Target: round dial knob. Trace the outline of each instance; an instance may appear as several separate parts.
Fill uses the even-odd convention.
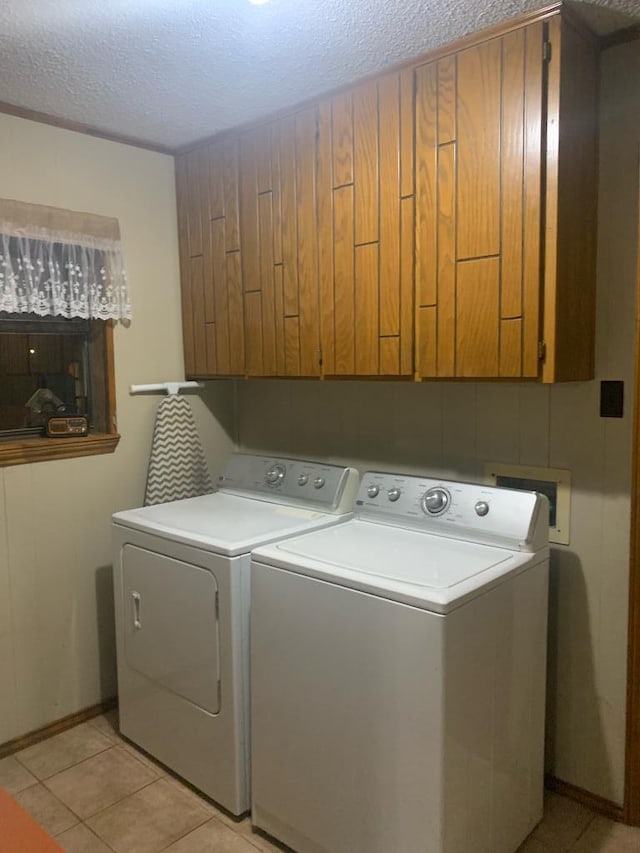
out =
[[[427,514],[432,515],[438,515],[444,512],[448,507],[451,501],[450,493],[442,487],[434,487],[427,490],[423,496],[421,503],[423,511]]]
[[[303,486],[307,484],[309,479],[309,478],[307,474],[300,474],[297,479],[297,480],[299,486]]]
[[[400,489],[394,487],[388,490],[387,494],[389,501],[393,502],[397,501],[400,497],[401,493]]]
[[[281,464],[275,462],[267,471],[265,477],[266,483],[273,486],[278,485],[283,481],[286,473],[285,467]]]
[[[482,517],[488,514],[490,508],[488,502],[484,501],[478,501],[475,505],[475,510],[477,515]]]
[[[324,478],[319,476],[315,478],[313,482],[314,488],[319,489],[320,489],[324,486],[325,482]]]
[[[377,485],[373,484],[367,487],[367,494],[369,498],[374,498],[378,496],[379,492],[379,488]]]

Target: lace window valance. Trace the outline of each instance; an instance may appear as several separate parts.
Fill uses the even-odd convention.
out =
[[[0,311],[12,314],[33,313],[40,316],[55,316],[128,321],[131,317],[131,308],[117,219],[9,200],[0,199]]]

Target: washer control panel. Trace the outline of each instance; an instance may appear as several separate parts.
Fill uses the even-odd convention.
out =
[[[320,509],[326,512],[352,512],[359,479],[358,472],[352,468],[296,459],[268,457],[246,454],[232,454],[223,473],[218,479],[218,489],[281,503]]]
[[[356,514],[364,520],[369,519],[434,534],[521,550],[537,550],[548,543],[548,505],[545,497],[536,493],[462,482],[439,480],[425,477],[377,472],[367,472],[363,476],[356,502]]]

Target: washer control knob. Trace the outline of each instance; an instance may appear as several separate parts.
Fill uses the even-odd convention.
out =
[[[400,498],[401,494],[401,490],[396,487],[389,489],[387,495],[390,502],[396,502]]]
[[[279,485],[284,479],[286,471],[284,465],[275,462],[267,471],[265,477],[266,482],[268,485],[275,486]]]
[[[451,498],[449,492],[445,489],[441,487],[434,487],[427,490],[422,497],[421,504],[424,514],[435,515],[442,514],[450,506]]]
[[[309,478],[308,475],[303,473],[298,476],[297,481],[298,485],[301,486],[305,486],[308,482]]]
[[[475,505],[475,511],[477,515],[482,517],[488,514],[490,508],[488,502],[484,501],[478,501]]]
[[[318,476],[314,479],[313,484],[315,489],[320,489],[325,485],[325,481],[323,477]]]
[[[377,497],[379,493],[379,489],[378,485],[372,484],[368,486],[367,490],[367,494],[369,498],[373,498]]]

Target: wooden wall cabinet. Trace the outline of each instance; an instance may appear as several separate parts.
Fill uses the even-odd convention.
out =
[[[597,44],[559,5],[467,39],[406,66],[316,101],[289,114],[242,130],[176,156],[186,373],[190,378],[222,375],[335,377],[344,376],[564,381],[593,378],[595,308]]]
[[[597,52],[592,38],[558,15],[440,57],[416,69],[416,377],[568,380],[592,378],[595,304]]]

